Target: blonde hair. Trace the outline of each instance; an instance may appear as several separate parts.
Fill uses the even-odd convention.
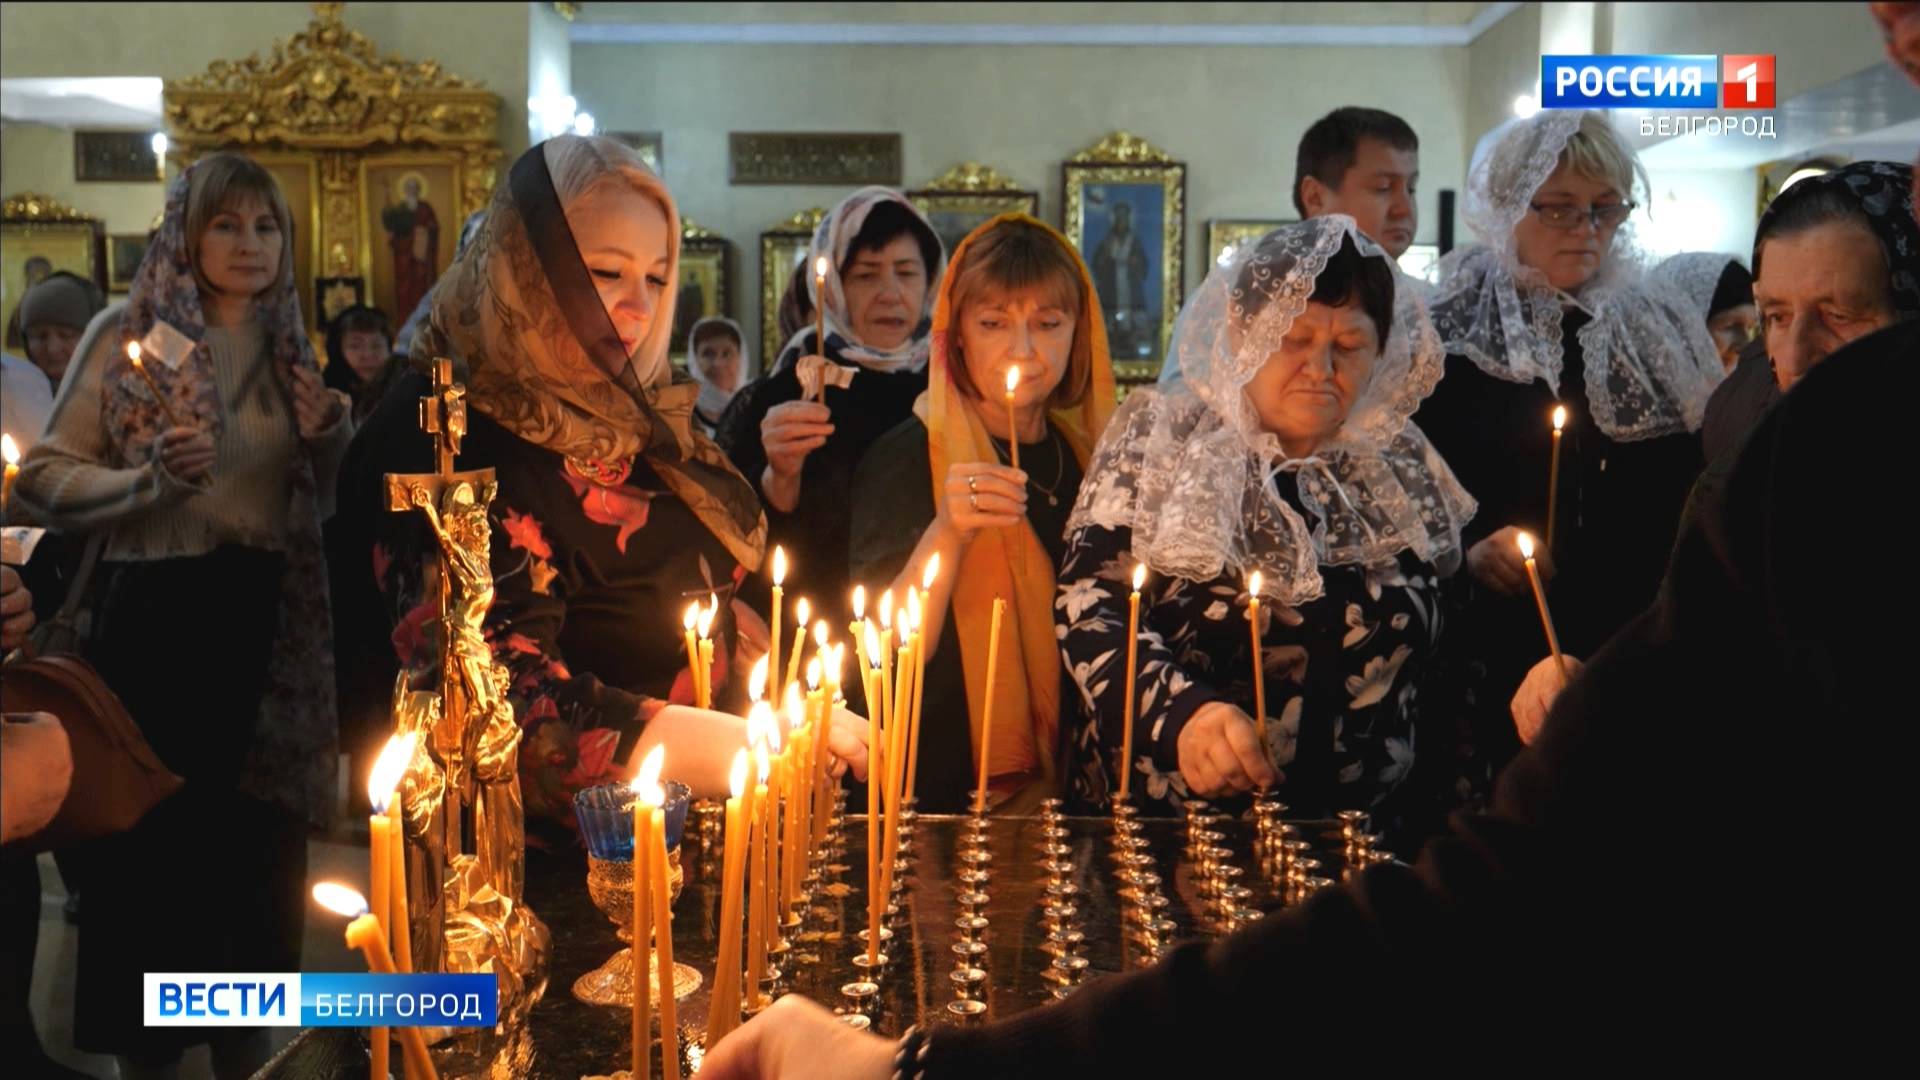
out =
[[[1594,182],[1608,184],[1624,199],[1633,199],[1637,179],[1642,191],[1650,186],[1646,171],[1635,153],[1622,142],[1618,134],[1600,113],[1589,111],[1584,115],[1578,128],[1571,134],[1559,158],[1559,164]]]
[[[187,197],[184,222],[184,240],[197,286],[206,294],[216,291],[201,269],[199,254],[200,239],[220,213],[230,211],[249,196],[264,202],[280,229],[283,240],[276,277],[263,293],[278,289],[290,283],[293,277],[294,227],[286,200],[274,177],[263,165],[238,152],[218,152],[204,157],[194,164]]]
[[[673,369],[667,361],[677,299],[681,225],[674,199],[663,181],[630,146],[605,136],[560,135],[543,142],[542,153],[563,210],[613,182],[623,182],[661,207],[668,226],[668,283],[647,334],[633,358],[636,374],[643,383],[670,381]]]

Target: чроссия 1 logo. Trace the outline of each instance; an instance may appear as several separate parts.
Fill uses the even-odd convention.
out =
[[[1541,107],[1549,109],[1770,109],[1774,107],[1774,55],[1652,54],[1604,55],[1548,54],[1541,57]]]

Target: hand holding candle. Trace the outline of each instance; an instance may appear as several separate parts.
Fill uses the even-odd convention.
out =
[[[147,385],[166,417],[170,426],[175,427],[184,426],[168,401],[144,364],[141,348],[138,342],[129,342],[126,347],[127,356],[133,369]]]
[[[1533,538],[1525,532],[1519,532],[1516,541],[1523,558],[1530,583],[1536,600],[1551,653],[1559,670],[1564,685],[1568,676],[1565,661],[1560,649],[1554,625],[1551,617],[1535,562]]]

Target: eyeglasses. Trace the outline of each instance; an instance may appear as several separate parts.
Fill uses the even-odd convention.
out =
[[[1566,204],[1544,205],[1533,202],[1530,207],[1548,227],[1558,230],[1567,231],[1576,228],[1582,220],[1589,221],[1594,230],[1617,227],[1638,207],[1636,202],[1624,202],[1583,208]]]

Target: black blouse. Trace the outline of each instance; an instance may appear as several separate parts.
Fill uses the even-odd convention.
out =
[[[787,597],[805,595],[821,611],[844,611],[851,586],[847,573],[850,530],[850,506],[854,472],[872,444],[911,415],[913,403],[927,387],[926,371],[884,373],[857,367],[849,388],[827,387],[823,396],[836,429],[823,445],[806,456],[802,471],[799,501],[792,512],[783,512],[768,502],[765,507],[769,526],[768,551],[776,544],[785,547],[792,568],[783,589]],[[764,501],[763,474],[768,463],[761,437],[761,423],[773,407],[802,397],[794,366],[799,356],[815,351],[809,336],[783,351],[772,372],[743,387],[720,420],[716,440]],[[854,367],[835,354],[828,359]]]
[[[850,568],[853,580],[867,585],[870,593],[899,575],[936,513],[932,492],[927,428],[919,418],[911,417],[877,441],[860,464],[853,481]],[[939,648],[928,657],[916,786],[919,810],[933,813],[964,812],[978,777],[959,642],[949,610],[943,612]],[[1057,567],[1064,553],[1064,530],[1081,477],[1080,465],[1063,437],[1051,429],[1038,443],[1021,443],[1022,467],[1029,474],[1028,519],[1051,564]],[[1001,465],[1009,462],[1004,442],[995,440]],[[1063,670],[1061,703],[1068,701]]]

